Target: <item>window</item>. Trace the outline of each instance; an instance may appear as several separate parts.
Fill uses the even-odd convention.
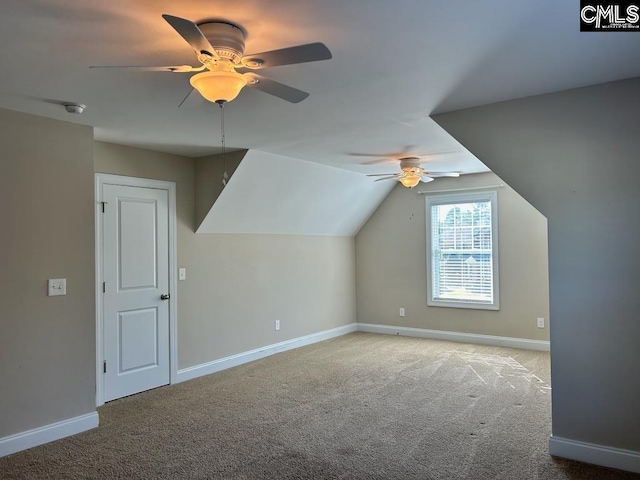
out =
[[[498,275],[497,192],[470,193],[459,195],[431,196],[426,197],[428,305],[467,308],[490,309],[499,309]]]

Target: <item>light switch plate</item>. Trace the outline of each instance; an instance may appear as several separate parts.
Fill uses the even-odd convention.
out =
[[[185,280],[186,278],[186,268],[179,268],[179,280]]]
[[[53,296],[66,295],[66,278],[59,279],[48,279],[48,296]]]

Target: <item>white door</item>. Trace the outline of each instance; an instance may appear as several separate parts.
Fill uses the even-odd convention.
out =
[[[169,342],[169,225],[168,190],[105,184],[102,188],[102,199],[104,203],[103,224],[103,308],[104,402],[170,383]]]

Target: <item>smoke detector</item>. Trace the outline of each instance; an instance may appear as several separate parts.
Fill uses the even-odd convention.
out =
[[[87,105],[75,103],[67,103],[69,104],[64,104],[64,106],[65,110],[69,113],[76,114],[82,114]]]

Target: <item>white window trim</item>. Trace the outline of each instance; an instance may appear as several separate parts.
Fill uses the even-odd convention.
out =
[[[428,306],[490,310],[500,310],[499,273],[499,250],[498,239],[499,235],[498,224],[498,191],[493,191],[427,196],[425,200],[426,220],[426,237],[427,301]],[[493,278],[493,304],[460,301],[434,300],[433,296],[432,249],[431,206],[436,205],[454,203],[472,203],[486,201],[491,201],[492,235],[492,256]]]

